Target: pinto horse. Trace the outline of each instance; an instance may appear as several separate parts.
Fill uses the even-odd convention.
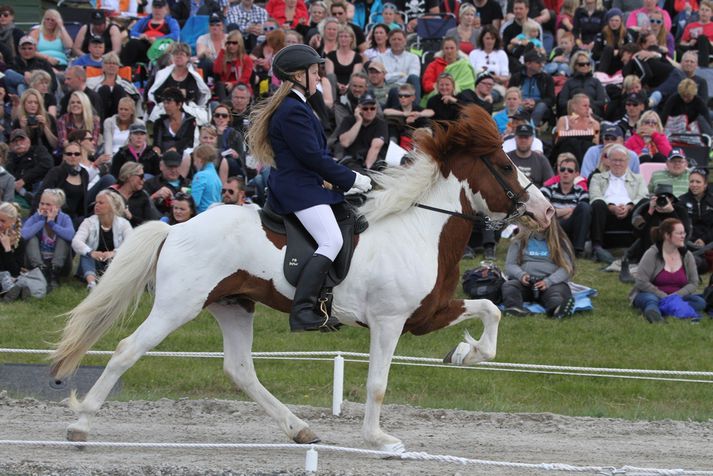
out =
[[[390,169],[373,177],[377,185],[360,209],[371,225],[359,238],[347,278],[333,290],[333,315],[346,325],[366,327],[370,333],[370,342],[366,408],[362,434],[368,446],[386,451],[405,451],[401,441],[380,429],[380,418],[392,357],[401,333],[421,335],[477,317],[485,324],[479,341],[468,335],[446,357],[445,361],[463,366],[494,358],[501,311],[489,300],[452,300],[459,278],[459,262],[470,235],[476,213],[487,215],[494,226],[516,218],[525,226],[546,228],[555,210],[502,151],[499,133],[490,116],[478,106],[465,107],[461,118],[447,127],[435,126],[433,134],[418,137],[410,166]],[[215,317],[224,336],[224,370],[232,380],[270,415],[287,435],[299,444],[319,441],[317,435],[258,381],[251,356],[255,301],[287,313],[295,290],[285,279],[282,269],[286,240],[263,227],[255,208],[220,204],[184,223],[170,227],[157,221],[140,226],[128,237],[94,291],[71,312],[62,338],[53,355],[52,373],[59,379],[74,372],[86,351],[123,315],[134,311],[147,285],[155,288],[154,304],[146,320],[131,335],[120,342],[102,374],[81,403],[73,396],[70,403],[79,418],[66,429],[70,441],[87,441],[91,420],[118,379],[144,354],[205,309]]]

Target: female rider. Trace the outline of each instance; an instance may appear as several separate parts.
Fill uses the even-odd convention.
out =
[[[340,322],[321,310],[315,313],[315,307],[327,273],[342,247],[342,236],[330,205],[344,202],[343,192],[354,188],[362,192],[370,190],[372,180],[333,161],[328,151],[322,126],[306,99],[315,92],[319,79],[318,68],[324,61],[313,48],[303,44],[286,46],[274,56],[272,66],[274,74],[283,82],[271,100],[256,108],[252,114],[252,126],[248,133],[251,153],[263,164],[272,168],[268,181],[269,189],[268,201],[273,209],[280,214],[294,213],[317,243],[316,251],[305,265],[297,284],[290,316],[291,331],[336,330]],[[325,180],[332,184],[331,189],[323,186]]]

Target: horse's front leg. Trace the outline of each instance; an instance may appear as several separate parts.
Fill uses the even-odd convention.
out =
[[[394,352],[403,328],[404,319],[398,318],[391,319],[387,318],[380,318],[379,322],[370,323],[370,353],[367,383],[367,398],[362,433],[367,445],[382,451],[397,452],[402,452],[406,449],[400,440],[383,432],[380,427],[380,416],[388,381],[388,375]]]
[[[484,328],[480,340],[475,340],[466,330],[464,341],[460,343],[446,355],[443,362],[461,365],[469,365],[484,361],[492,360],[496,356],[498,329],[501,316],[501,312],[497,306],[488,300],[454,300],[441,312],[454,318],[445,325],[450,326],[475,317],[479,318],[483,322]]]

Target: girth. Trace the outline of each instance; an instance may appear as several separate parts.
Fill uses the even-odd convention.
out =
[[[294,214],[284,215],[278,214],[271,209],[268,201],[259,213],[261,221],[264,227],[278,234],[287,235],[287,247],[283,264],[283,270],[285,277],[290,284],[296,286],[303,266],[314,253],[317,248],[317,244]],[[358,235],[368,228],[368,223],[364,217],[358,214],[353,206],[345,202],[331,206],[343,237],[343,245],[327,275],[325,287],[331,288],[341,283],[348,273],[353,253],[358,241]]]

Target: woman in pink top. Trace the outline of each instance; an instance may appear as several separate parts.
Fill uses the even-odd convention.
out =
[[[627,18],[626,27],[633,30],[638,31],[642,29],[647,29],[650,27],[649,14],[658,11],[662,12],[664,19],[664,26],[667,31],[671,31],[672,22],[668,12],[658,7],[657,0],[643,0],[643,7],[632,11]]]
[[[663,322],[662,314],[659,308],[659,302],[670,295],[677,294],[699,314],[706,308],[706,302],[701,295],[695,293],[697,289],[699,279],[694,257],[691,252],[687,250],[685,245],[686,233],[683,223],[677,218],[667,218],[657,227],[651,231],[655,242],[644,254],[635,273],[635,285],[630,295],[632,304],[643,312],[645,318],[651,323]]]

